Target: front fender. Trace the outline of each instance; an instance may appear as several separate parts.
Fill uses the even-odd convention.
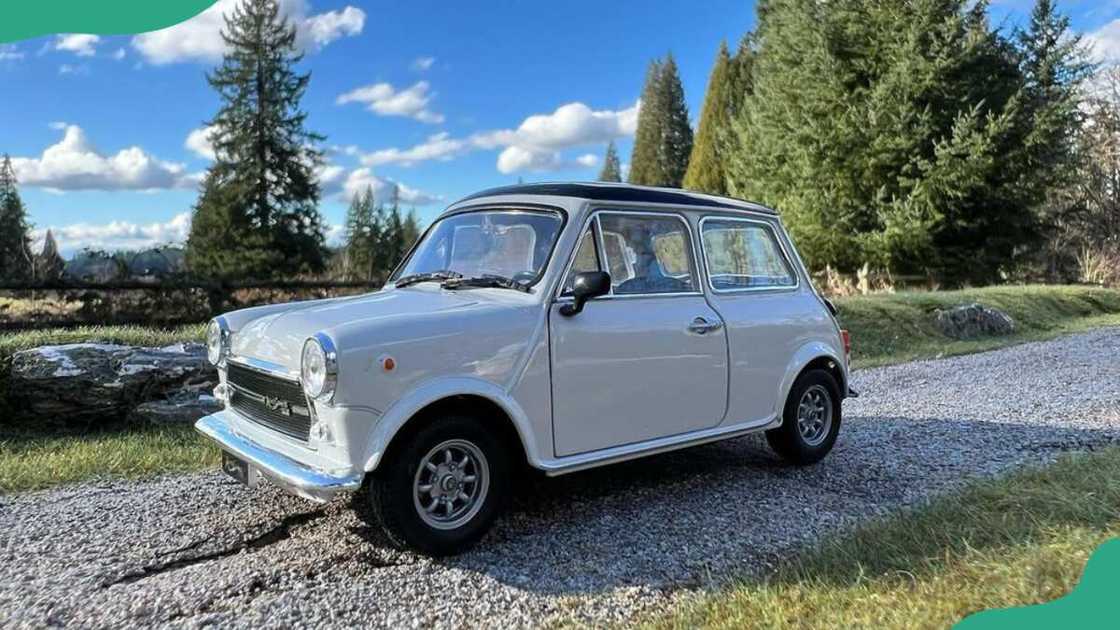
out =
[[[508,393],[492,382],[468,377],[447,377],[430,381],[413,390],[392,404],[375,425],[368,438],[363,456],[364,470],[368,472],[376,469],[386,449],[398,432],[420,411],[431,404],[453,396],[470,395],[482,397],[500,406],[513,422],[530,464],[537,465],[540,460],[527,415],[521,407]]]
[[[797,377],[806,367],[810,363],[818,358],[825,357],[834,360],[844,374],[843,382],[839,383],[842,395],[846,390],[848,378],[846,365],[835,348],[822,341],[811,341],[801,346],[794,354],[782,377],[780,387],[777,409],[780,417],[790,390]]]

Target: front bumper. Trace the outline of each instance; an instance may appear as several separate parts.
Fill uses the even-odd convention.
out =
[[[200,433],[217,443],[219,447],[240,459],[274,483],[289,492],[317,502],[325,502],[338,493],[356,491],[362,483],[362,472],[337,475],[308,466],[262,446],[236,432],[226,419],[219,414],[202,417],[195,426]]]

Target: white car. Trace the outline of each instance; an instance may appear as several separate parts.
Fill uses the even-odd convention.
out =
[[[322,502],[341,492],[356,492],[392,542],[438,556],[461,551],[484,535],[510,496],[512,480],[529,466],[552,476],[764,430],[779,455],[796,464],[816,463],[832,449],[840,428],[842,399],[855,394],[848,386],[848,338],[835,319],[832,306],[816,292],[780,220],[771,209],[743,201],[676,190],[612,184],[528,184],[488,190],[456,202],[429,227],[381,291],[359,296],[249,308],[215,318],[206,333],[210,358],[219,368],[224,409],[197,422],[197,429],[222,447],[224,471],[250,486],[263,477],[293,493]]]

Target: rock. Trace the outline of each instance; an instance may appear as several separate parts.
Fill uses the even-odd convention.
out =
[[[161,348],[136,347],[111,344],[84,343],[56,346],[46,346],[19,352],[12,356],[10,376],[10,393],[22,414],[32,420],[53,423],[93,422],[97,420],[120,418],[140,403],[167,398],[168,393],[184,389],[209,392],[218,382],[216,370],[207,362],[205,346],[193,343],[173,345]]]
[[[142,403],[131,411],[129,415],[129,423],[162,425],[177,424],[192,424],[202,417],[219,411],[222,407],[221,403],[211,395],[188,390],[181,390],[172,394],[165,400],[159,400]]]
[[[956,339],[971,339],[987,336],[999,336],[1011,334],[1015,329],[1014,320],[1008,315],[996,309],[977,303],[956,306],[948,309],[939,309],[935,311],[935,324],[942,333],[949,337]]]

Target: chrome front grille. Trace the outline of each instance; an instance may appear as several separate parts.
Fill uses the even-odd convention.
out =
[[[307,401],[300,386],[297,382],[252,369],[230,361],[227,365],[227,383],[229,387],[230,406],[241,415],[261,425],[302,441],[308,441],[311,423],[311,416]]]

